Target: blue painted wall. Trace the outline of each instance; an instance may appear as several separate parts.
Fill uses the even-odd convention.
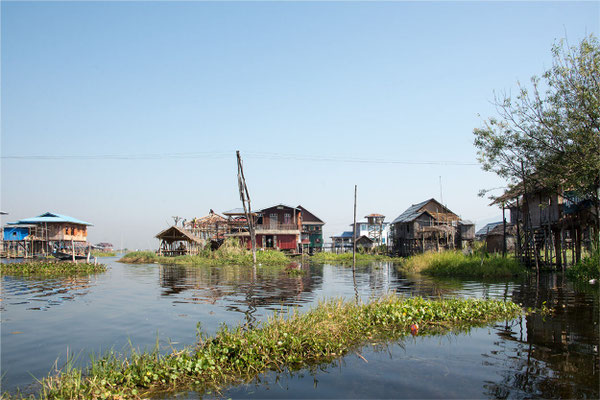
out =
[[[29,237],[29,230],[28,228],[20,227],[4,227],[3,232],[3,237],[5,241],[17,241],[24,240],[28,235]]]

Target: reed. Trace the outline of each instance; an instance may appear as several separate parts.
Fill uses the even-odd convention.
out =
[[[59,261],[43,260],[45,261],[34,261],[30,262],[1,264],[0,270],[2,275],[60,275],[85,274],[105,272],[107,268],[102,264],[97,264],[81,262]]]
[[[150,251],[133,252],[125,255],[118,261],[123,263],[142,264],[156,263],[191,266],[196,265],[252,265],[253,261],[251,252],[247,250],[228,246],[224,248],[222,247],[215,251],[205,250],[197,255],[191,255],[172,257],[159,256]],[[291,259],[281,251],[273,250],[257,251],[257,263],[263,265],[285,265],[290,263]]]
[[[440,253],[434,252],[430,252],[413,256],[406,259],[400,264],[399,269],[405,272],[418,272],[433,276],[458,277],[483,278],[489,278],[512,277],[525,275],[528,270],[512,257],[502,257],[501,255],[489,254],[480,254],[466,255],[458,251],[446,251]]]
[[[353,263],[353,255],[351,252],[338,254],[325,252],[320,252],[311,256],[310,259],[312,261],[322,263],[327,262],[331,262],[344,264]],[[356,261],[362,263],[366,262],[379,261],[400,262],[404,259],[401,258],[391,257],[383,255],[356,253]]]
[[[256,329],[246,330],[240,326],[232,329],[224,325],[213,337],[205,337],[199,329],[197,345],[161,355],[157,348],[149,352],[132,351],[128,357],[111,352],[99,359],[94,359],[85,371],[68,365],[61,371],[41,380],[41,391],[39,397],[52,399],[145,398],[155,394],[190,389],[202,392],[208,390],[218,391],[226,386],[249,381],[267,370],[294,370],[333,361],[367,343],[382,342],[412,334],[437,334],[455,330],[467,330],[471,327],[485,325],[497,320],[511,319],[521,314],[521,307],[511,302],[468,299],[425,300],[421,298],[402,298],[395,296],[387,296],[367,304],[359,304],[338,299],[321,302],[315,309],[303,314],[294,311],[287,318],[277,313]]]
[[[112,252],[93,251],[91,253],[92,256],[101,257],[113,257],[117,255],[117,253],[113,252]]]

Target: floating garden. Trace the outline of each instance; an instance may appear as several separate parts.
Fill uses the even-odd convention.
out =
[[[34,261],[18,263],[2,263],[0,269],[2,275],[62,275],[83,274],[87,274],[105,272],[107,268],[102,264],[98,264],[83,262],[59,261],[43,260],[45,261]]]
[[[40,380],[41,390],[38,397],[51,399],[112,398],[144,398],[159,393],[171,393],[189,389],[201,392],[221,390],[228,386],[250,381],[268,370],[295,370],[331,362],[359,349],[367,343],[383,342],[409,335],[428,335],[467,330],[472,327],[486,325],[495,321],[513,319],[522,313],[521,307],[511,302],[469,299],[425,300],[421,298],[403,298],[395,296],[387,296],[364,305],[342,300],[332,300],[320,303],[315,309],[303,314],[294,312],[286,318],[277,313],[257,328],[248,330],[240,326],[233,328],[224,326],[212,337],[206,337],[199,329],[197,344],[193,347],[172,350],[167,354],[162,354],[156,349],[150,352],[133,351],[127,357],[111,352],[98,359],[92,359],[90,366],[84,371],[68,365],[59,372]]]

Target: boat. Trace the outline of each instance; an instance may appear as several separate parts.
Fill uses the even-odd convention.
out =
[[[73,254],[71,253],[60,251],[55,251],[55,252],[51,254],[56,258],[60,259],[61,260],[72,260],[73,258]],[[75,253],[75,260],[85,260],[87,259],[87,255],[83,255]]]

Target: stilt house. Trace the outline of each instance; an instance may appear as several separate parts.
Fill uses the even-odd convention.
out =
[[[459,216],[433,198],[417,204],[414,204],[397,217],[391,224],[391,235],[393,239],[393,252],[400,256],[408,256],[413,254],[430,250],[451,249],[457,247],[456,242],[459,231],[458,227],[460,219]]]
[[[3,229],[3,249],[5,254],[23,257],[44,256],[59,252],[83,254],[89,246],[87,242],[87,227],[93,225],[69,216],[47,212],[36,217],[26,218],[6,225]]]

